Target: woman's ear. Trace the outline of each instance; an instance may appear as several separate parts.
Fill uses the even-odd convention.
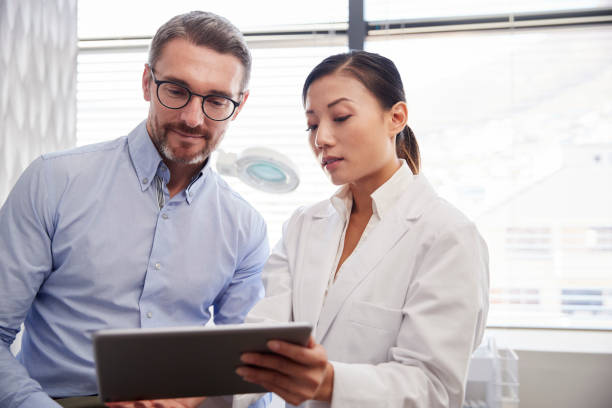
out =
[[[400,101],[393,105],[389,111],[389,133],[394,137],[403,130],[407,123],[408,115],[407,105],[404,101]]]

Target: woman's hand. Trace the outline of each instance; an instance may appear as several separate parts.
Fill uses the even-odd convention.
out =
[[[241,357],[241,361],[250,366],[241,366],[236,371],[244,380],[261,385],[267,390],[275,393],[291,404],[298,405],[307,400],[315,399],[330,402],[333,389],[333,367],[327,359],[325,349],[311,337],[306,347],[275,340],[268,342],[268,347],[273,353],[269,354],[253,353],[244,353]]]
[[[193,398],[163,399],[155,400],[130,401],[120,402],[106,403],[107,407],[112,408],[195,408],[206,399],[203,397],[195,397]]]

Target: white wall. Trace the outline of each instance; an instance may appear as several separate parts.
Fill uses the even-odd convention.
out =
[[[518,350],[519,364],[519,385],[520,408],[612,408],[612,354],[560,352],[528,351]]]
[[[76,142],[76,67],[77,45],[77,0],[0,0],[0,204],[4,202],[7,195],[21,173],[32,160],[42,153],[74,146]]]

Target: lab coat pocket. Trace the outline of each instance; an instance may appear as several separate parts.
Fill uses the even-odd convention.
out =
[[[361,357],[366,359],[368,363],[377,363],[389,360],[389,350],[395,345],[397,336],[401,323],[403,315],[401,310],[361,301],[354,301],[351,306],[348,318],[351,332],[351,340],[358,343],[359,353]]]

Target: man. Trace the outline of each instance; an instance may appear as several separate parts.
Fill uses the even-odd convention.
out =
[[[264,219],[212,171],[208,158],[247,101],[251,56],[239,31],[225,19],[211,13],[193,12],[172,18],[160,28],[153,39],[142,79],[143,96],[150,104],[148,118],[125,137],[113,141],[45,155],[33,162],[20,178],[0,212],[0,407],[57,407],[56,399],[97,394],[90,333],[100,329],[189,325],[204,325],[210,320],[209,306],[213,307],[215,324],[241,322],[250,308],[264,295],[259,273],[269,253]],[[26,323],[20,352],[16,358],[8,351],[22,322]]]

